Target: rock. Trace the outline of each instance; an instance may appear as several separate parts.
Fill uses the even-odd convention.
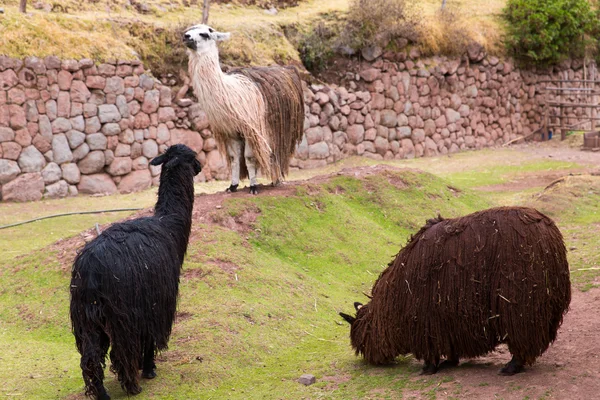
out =
[[[32,143],[41,153],[45,153],[50,150],[52,149],[52,147],[51,143],[42,136],[43,135],[37,134],[32,141]]]
[[[91,150],[105,150],[107,147],[107,137],[100,133],[95,133],[93,134],[87,135],[86,140],[86,142]]]
[[[146,158],[151,159],[158,155],[158,147],[157,143],[153,140],[147,140],[143,142],[142,147],[142,153]]]
[[[15,133],[13,129],[6,127],[0,127],[0,143],[9,141],[13,141],[15,137]]]
[[[98,106],[98,117],[101,123],[119,122],[121,119],[121,115],[117,107],[113,104],[103,104]]]
[[[486,54],[485,50],[482,45],[476,42],[471,42],[467,47],[467,54],[471,62],[476,63],[480,62],[485,58]]]
[[[69,185],[69,191],[68,195],[72,197],[74,197],[78,195],[78,191],[77,187],[73,185]]]
[[[71,102],[86,103],[91,96],[91,94],[86,85],[83,81],[76,80],[72,82],[70,90]]]
[[[379,154],[383,156],[384,156],[389,149],[389,144],[388,140],[380,136],[377,136],[374,141],[375,151]]]
[[[323,139],[323,131],[321,127],[319,126],[315,126],[317,127],[310,128],[305,131],[305,134],[308,145],[311,145],[322,141]]]
[[[41,173],[38,172],[34,173],[26,173],[7,183],[2,186],[2,199],[5,201],[14,201],[19,202],[34,201],[41,200],[45,185]]]
[[[39,129],[39,134],[43,136],[47,141],[51,141],[53,136],[51,123],[49,119],[46,115],[41,115],[40,114],[38,123]]]
[[[42,153],[40,153],[36,147],[31,145],[22,150],[20,155],[18,159],[18,163],[20,168],[22,172],[30,173],[35,172],[40,172],[45,165],[46,165],[46,161]]]
[[[117,192],[117,188],[110,175],[103,173],[100,174],[86,175],[81,176],[81,180],[77,186],[78,192],[86,194],[112,194]]]
[[[77,162],[82,159],[88,154],[90,150],[88,145],[86,144],[88,143],[84,143],[80,145],[80,146],[73,150],[72,155],[73,153],[73,162]]]
[[[30,100],[26,102],[24,107],[27,121],[34,122],[38,122],[39,118],[39,113],[37,107],[37,106],[34,100]]]
[[[164,124],[159,124],[157,131],[157,136],[156,140],[158,144],[162,144],[167,142],[170,138],[170,133],[168,127]]]
[[[81,176],[80,170],[76,164],[72,163],[66,163],[61,165],[62,174],[62,178],[68,183],[73,185],[79,183]]]
[[[67,70],[73,72],[77,72],[80,68],[79,63],[75,60],[69,59],[65,59],[67,60],[62,60],[61,67],[63,70]]]
[[[91,75],[86,77],[86,81],[85,83],[88,88],[93,89],[98,89],[103,90],[106,85],[106,78],[99,76],[95,75]]]
[[[445,113],[447,122],[449,124],[455,123],[461,118],[460,113],[450,108],[447,108]]]
[[[27,121],[25,111],[21,106],[13,104],[8,106],[10,118],[10,127],[16,130],[21,129],[26,127]]]
[[[359,74],[362,79],[367,82],[372,82],[376,80],[380,75],[380,71],[375,68],[372,68],[364,70]]]
[[[61,67],[61,63],[60,59],[56,56],[48,56],[44,58],[44,63],[47,69],[60,69]]]
[[[52,132],[53,134],[62,133],[66,132],[72,129],[72,125],[70,121],[68,119],[61,117],[59,117],[54,120],[51,124],[52,128]]]
[[[12,160],[16,161],[18,158],[20,154],[22,147],[18,144],[14,142],[5,142],[1,144],[2,148],[3,156],[6,159]]]
[[[84,120],[86,121],[85,122],[85,130],[84,130],[86,134],[91,134],[99,132],[101,128],[101,124],[99,118],[95,116]]]
[[[46,186],[44,194],[44,198],[59,198],[66,197],[69,193],[69,186],[67,182],[63,180],[57,182]]]
[[[384,126],[389,128],[393,128],[396,127],[397,123],[397,116],[394,110],[383,110],[382,112],[381,110],[381,115],[380,124]]]
[[[104,88],[104,92],[107,94],[123,94],[125,90],[125,86],[123,78],[117,76],[113,76],[106,79],[106,83]]]
[[[362,48],[361,53],[364,59],[368,61],[372,61],[379,57],[383,54],[383,50],[381,47],[377,46],[367,46],[367,47]]]
[[[53,136],[52,143],[53,161],[60,165],[65,162],[69,162],[73,160],[73,155],[69,146],[68,140],[65,135],[61,133]]]
[[[103,126],[101,130],[104,135],[107,136],[111,136],[118,135],[121,133],[121,129],[118,123],[108,123]]]
[[[142,112],[138,112],[140,113],[137,113],[134,119],[134,123],[133,127],[136,129],[144,129],[149,127],[151,122],[150,117],[146,114]]]
[[[105,155],[103,151],[92,151],[77,163],[77,165],[82,175],[83,174],[93,174],[102,171],[105,165]]]
[[[298,382],[306,386],[308,386],[314,384],[316,381],[316,379],[314,375],[308,374],[303,374],[298,380]]]
[[[154,86],[154,78],[148,75],[144,74],[143,74],[141,75],[140,76],[140,81],[139,85],[141,89],[146,90],[152,90]]]
[[[58,79],[57,81],[59,89],[63,91],[67,91],[70,90],[73,78],[72,74],[66,70],[62,70],[58,72]]]
[[[17,162],[10,160],[4,159],[0,159],[0,185],[3,185],[11,181],[18,176],[21,172]]]
[[[5,71],[0,73],[0,89],[3,90],[8,90],[18,84],[19,80],[17,75],[16,74],[12,69],[9,69]]]
[[[311,159],[326,159],[330,154],[328,145],[324,142],[321,142],[311,145],[308,146],[308,151],[310,160]]]
[[[356,145],[360,143],[364,140],[364,136],[365,130],[363,126],[361,125],[352,125],[347,128],[347,132],[348,139],[352,144]]]
[[[127,174],[132,171],[132,159],[128,157],[115,157],[113,161],[106,169],[109,174],[113,176],[119,176]]]
[[[86,135],[82,132],[75,130],[71,130],[66,133],[66,135],[71,149],[75,149],[81,145],[85,141],[86,137]]]
[[[148,169],[149,163],[147,158],[143,156],[141,156],[133,160],[132,169],[135,171]]]
[[[170,106],[171,106],[172,100],[172,94],[171,89],[167,86],[162,86],[159,88],[160,94],[160,100],[159,104],[161,107]]]
[[[147,169],[141,170],[134,171],[128,174],[119,182],[118,189],[120,193],[126,193],[135,192],[143,190],[150,188],[152,181],[152,177],[150,171]]]
[[[54,162],[50,162],[41,172],[42,177],[46,185],[54,183],[60,180],[62,176],[62,171],[60,166]]]
[[[158,120],[160,123],[164,123],[175,120],[176,118],[175,110],[171,107],[161,107],[158,111]]]
[[[142,111],[148,114],[152,114],[158,110],[160,99],[160,90],[150,90],[145,93],[144,97],[144,101],[141,107]]]
[[[116,148],[113,154],[117,157],[121,157],[130,156],[131,152],[131,148],[128,144],[119,143]]]
[[[13,88],[8,91],[8,102],[14,104],[21,105],[25,102],[26,98],[25,93],[24,91],[18,88]]]

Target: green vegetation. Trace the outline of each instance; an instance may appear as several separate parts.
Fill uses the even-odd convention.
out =
[[[144,391],[138,398],[262,399],[281,392],[289,399],[308,398],[344,399],[417,397],[432,398],[460,398],[465,388],[445,374],[424,379],[414,377],[420,366],[407,357],[388,368],[370,368],[354,356],[349,346],[347,325],[341,323],[337,311],[351,312],[353,301],[365,301],[374,280],[409,237],[426,219],[439,212],[444,216],[458,216],[500,203],[532,205],[555,218],[566,239],[574,285],[584,291],[597,286],[600,242],[596,234],[600,219],[596,201],[600,192],[598,178],[571,176],[549,188],[538,187],[519,197],[520,190],[507,188],[497,192],[482,191],[478,188],[519,180],[533,173],[577,171],[582,166],[556,161],[539,161],[515,150],[486,151],[407,161],[393,164],[430,170],[433,174],[412,170],[386,171],[370,174],[361,169],[360,176],[336,175],[321,183],[311,182],[287,189],[287,196],[233,196],[211,211],[206,219],[195,223],[181,282],[180,307],[169,350],[159,356],[158,379],[142,382]],[[59,237],[67,237],[100,221],[118,220],[122,215],[54,219],[1,231],[3,249],[15,249],[13,256],[0,262],[0,355],[0,395],[27,399],[60,397],[80,398],[82,386],[78,358],[68,320],[68,285],[72,258],[61,253],[74,247],[66,242],[45,247]],[[0,204],[1,224],[37,215],[41,204],[47,214],[68,210],[105,208],[108,198],[84,197],[32,204]],[[154,202],[154,190],[137,194],[110,197],[111,207],[148,206]],[[374,164],[369,160],[355,158],[325,169],[332,172],[342,167]],[[305,388],[295,381],[302,373],[313,373],[317,378],[317,384]],[[106,383],[114,398],[124,398],[113,375],[108,372]],[[196,186],[198,192],[222,191],[226,183]],[[43,231],[55,233],[51,239],[42,238]],[[24,239],[28,234],[33,238],[29,246]]]
[[[527,62],[533,62],[539,64],[553,64],[569,57],[583,57],[587,43],[586,37],[593,33],[598,22],[595,13],[591,8],[589,0],[508,0],[504,16],[507,22],[507,44],[510,51],[516,56]]]

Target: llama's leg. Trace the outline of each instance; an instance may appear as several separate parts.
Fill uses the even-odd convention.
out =
[[[231,184],[227,191],[228,192],[236,192],[239,184],[240,174],[240,160],[242,156],[242,152],[243,142],[237,139],[233,139],[228,142],[227,147],[227,153],[230,160],[231,168]]]
[[[244,148],[244,155],[250,181],[250,194],[258,194],[257,188],[256,177],[257,172],[256,159],[252,149],[250,143],[246,142]]]
[[[439,361],[439,357],[436,357],[435,360],[431,361],[430,360],[426,360],[422,369],[421,375],[431,375],[435,374],[438,370]]]
[[[131,348],[131,342],[121,344],[117,341],[113,341],[110,353],[111,364],[111,369],[117,376],[121,386],[127,393],[129,395],[134,395],[139,394],[142,390],[139,384],[138,370],[139,358],[141,350],[137,344],[137,349]]]
[[[502,375],[510,376],[524,371],[524,362],[519,358],[515,356],[513,356],[510,362],[505,365],[500,371],[499,374]]]
[[[146,342],[144,350],[143,368],[142,373],[142,378],[148,379],[152,379],[156,377],[156,371],[155,373],[156,366],[154,362],[154,341],[151,339]]]
[[[82,355],[80,364],[85,385],[85,389],[86,395],[92,396],[100,400],[111,400],[103,384],[105,360],[109,345],[109,337],[99,328],[91,332],[86,332],[85,336],[81,338],[77,338],[78,346],[80,348]]]
[[[448,368],[455,367],[459,365],[459,357],[455,355],[452,355],[442,362],[440,364],[437,369],[443,369]]]

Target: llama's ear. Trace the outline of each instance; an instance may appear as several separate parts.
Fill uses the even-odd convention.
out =
[[[180,162],[180,161],[179,157],[174,157],[167,162],[165,163],[164,168],[168,169],[177,166]]]
[[[231,35],[229,32],[225,33],[219,32],[215,32],[211,34],[213,36],[214,40],[219,41],[229,40]]]
[[[196,159],[194,159],[193,164],[194,171],[196,175],[201,172],[201,166],[200,162]]]
[[[356,318],[344,313],[340,312],[339,315],[350,324],[352,325],[355,322]]]
[[[162,164],[165,160],[165,154],[163,154],[161,155],[156,157],[152,160],[150,161],[150,165],[157,166]]]

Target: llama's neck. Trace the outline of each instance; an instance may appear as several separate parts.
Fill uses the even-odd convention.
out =
[[[225,76],[220,67],[218,51],[215,48],[215,51],[199,53],[194,51],[189,53],[189,62],[188,67],[192,85],[194,92],[200,103],[206,104],[215,101],[219,101],[219,96],[224,92],[223,87],[223,81]]]
[[[161,222],[171,233],[177,244],[178,250],[182,261],[187,248],[191,228],[191,224],[194,196],[193,176],[192,171],[181,171],[181,167],[176,167],[175,171],[168,169],[163,169],[160,178],[160,183],[158,193],[158,198],[155,208],[155,215]]]

